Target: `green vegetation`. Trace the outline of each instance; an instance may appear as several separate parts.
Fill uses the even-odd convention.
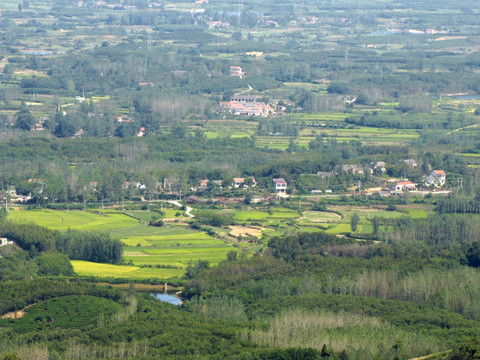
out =
[[[0,205],[0,317],[0,359],[211,359],[254,360],[332,359],[399,360],[423,357],[439,360],[478,358],[480,326],[480,126],[480,34],[479,1],[301,1],[297,0],[201,1],[0,1]],[[182,289],[183,304],[177,308],[135,291],[138,285]],[[125,291],[112,288],[111,283],[121,284]]]
[[[111,319],[123,306],[111,300],[86,295],[80,296],[71,295],[45,301],[32,306],[25,310],[26,314],[21,319],[7,320],[0,320],[2,326],[12,327],[15,332],[21,333],[25,333],[52,328],[83,328],[89,325],[96,325],[101,317],[103,321],[109,322]]]

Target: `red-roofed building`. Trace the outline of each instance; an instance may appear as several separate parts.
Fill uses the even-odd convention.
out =
[[[433,170],[430,174],[426,179],[425,184],[429,186],[438,186],[440,187],[444,185],[446,181],[446,174],[444,170]]]
[[[230,69],[230,75],[236,77],[243,78],[244,74],[245,74],[243,70],[240,66],[231,66]]]
[[[406,191],[404,190],[413,191],[417,191],[417,184],[414,183],[410,181],[399,181],[401,182],[396,182],[395,189],[397,191]]]

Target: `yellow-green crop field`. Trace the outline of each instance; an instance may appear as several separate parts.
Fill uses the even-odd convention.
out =
[[[120,213],[109,213],[104,215],[90,212],[76,211],[62,211],[44,209],[40,210],[19,210],[10,212],[9,219],[16,221],[22,221],[33,222],[38,225],[53,229],[62,231],[72,229],[86,231],[102,231],[107,232],[112,229],[133,226],[138,224],[137,220]]]
[[[119,265],[99,264],[82,261],[71,261],[77,274],[84,276],[106,277],[138,280],[145,279],[166,279],[182,276],[190,261],[207,260],[214,266],[227,258],[227,253],[236,249],[227,241],[218,239],[202,232],[192,230],[186,225],[173,224],[162,227],[146,226],[146,221],[158,213],[138,210],[128,212],[142,221],[140,221],[119,211],[108,210],[104,213],[91,211],[59,211],[44,209],[40,210],[12,210],[8,218],[14,221],[28,221],[52,229],[64,231],[70,228],[85,231],[102,231],[120,239],[124,244],[124,261],[130,265]],[[296,210],[277,206],[262,210],[227,210],[238,223],[259,222],[262,227],[262,233],[267,236],[280,236],[292,229],[299,231],[312,232],[325,231],[331,234],[351,233],[350,218],[356,212],[360,217],[358,231],[362,233],[372,232],[371,220],[376,216],[382,218],[398,218],[402,216],[410,216],[415,219],[427,217],[433,210],[429,207],[411,204],[399,206],[397,212],[371,208],[344,206],[331,206],[328,211],[304,211],[300,213]],[[173,213],[176,209],[167,209]],[[218,233],[223,231],[219,228]]]
[[[88,276],[139,279],[150,279],[154,278],[165,279],[173,277],[182,276],[189,261],[207,260],[212,264],[217,264],[226,259],[226,254],[233,249],[222,241],[202,232],[194,231],[184,226],[154,227],[141,224],[157,213],[136,211],[129,214],[143,220],[140,221],[118,211],[95,212],[71,211],[62,211],[44,209],[40,210],[12,210],[8,218],[14,221],[26,221],[55,230],[65,231],[69,229],[107,232],[112,236],[120,239],[125,245],[124,260],[134,266],[123,266],[72,261],[75,270],[79,275]],[[179,269],[149,268],[140,268],[139,265],[164,266],[175,266]],[[167,209],[172,213],[177,211],[174,209]]]
[[[140,280],[143,279],[157,279],[166,280],[171,278],[184,276],[183,275],[185,271],[182,269],[158,268],[143,268],[136,266],[118,265],[102,264],[85,261],[73,260],[71,262],[75,272],[81,276],[111,278],[134,279]]]

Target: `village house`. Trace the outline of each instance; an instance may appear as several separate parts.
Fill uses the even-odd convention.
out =
[[[378,169],[382,172],[385,173],[386,171],[386,163],[382,161],[378,161],[380,162],[371,162],[370,165],[370,171],[372,175],[376,169]]]
[[[209,25],[209,29],[223,28],[227,28],[226,29],[230,27],[230,23],[226,22],[216,21],[208,21],[207,24]]]
[[[265,117],[272,113],[272,108],[267,104],[262,103],[258,102],[243,102],[232,101],[228,102],[221,102],[219,105],[220,111],[228,112],[240,116],[255,116],[253,117],[261,116]]]
[[[256,102],[258,98],[258,95],[235,95],[230,98],[230,101],[235,102]]]
[[[248,187],[247,178],[235,178],[233,179],[234,181],[233,185],[235,188],[244,187]],[[256,186],[256,181],[254,177],[251,177],[251,185],[252,187]]]
[[[201,182],[200,183],[198,187],[198,188],[202,189],[206,189],[208,186],[209,181],[217,186],[222,187],[223,181],[224,180],[214,180],[203,179],[199,181]],[[196,188],[192,188],[192,190],[196,191],[198,189]]]
[[[375,194],[379,195],[381,197],[390,197],[391,195],[391,194],[390,190],[386,189],[382,189]]]
[[[246,74],[240,66],[231,66],[230,69],[230,76],[242,78]]]
[[[446,181],[446,174],[444,170],[433,170],[427,177],[425,183],[428,186],[436,186],[440,187],[444,185]]]
[[[340,168],[342,172],[347,173],[349,173],[353,175],[363,175],[365,171],[364,170],[361,166],[357,165],[342,165]]]
[[[278,194],[284,194],[286,193],[287,183],[284,178],[274,178],[273,181],[275,188],[275,192]]]
[[[404,191],[417,191],[417,184],[414,183],[410,181],[398,181],[400,182],[396,182],[395,189],[395,191],[399,192]]]

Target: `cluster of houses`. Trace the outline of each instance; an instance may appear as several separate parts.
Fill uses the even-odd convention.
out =
[[[243,177],[241,178],[233,178],[233,182],[229,186],[233,188],[243,188],[256,187],[257,183],[254,177],[249,177],[247,178]],[[286,194],[287,184],[286,180],[283,178],[274,178],[272,180],[274,189],[276,194]],[[213,182],[216,186],[223,187],[223,180],[214,180],[202,179],[198,187],[193,187],[189,190],[194,191],[203,190],[207,188],[209,182]]]
[[[274,100],[270,101],[270,104],[260,101],[261,97],[257,95],[233,95],[229,101],[219,102],[219,112],[228,113],[239,116],[252,116],[259,117],[257,116],[265,117],[279,115],[287,111],[287,105],[292,105],[284,100]]]

